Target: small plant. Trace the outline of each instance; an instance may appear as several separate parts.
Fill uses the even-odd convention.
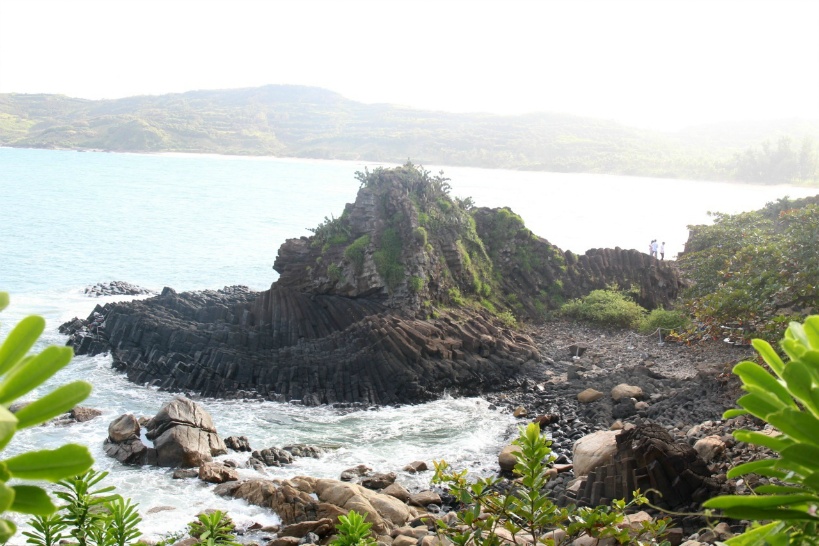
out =
[[[55,495],[67,503],[61,509],[63,521],[71,528],[70,534],[77,541],[80,546],[86,546],[89,542],[97,543],[99,538],[99,532],[104,529],[106,520],[105,503],[112,501],[120,497],[116,495],[105,495],[116,489],[112,486],[108,486],[97,489],[92,489],[109,474],[105,472],[98,472],[90,468],[87,472],[69,479],[62,480],[57,484],[64,489],[56,491]]]
[[[38,425],[70,410],[90,394],[91,386],[85,381],[76,381],[62,386],[23,407],[13,415],[7,407],[42,384],[70,362],[73,356],[72,348],[51,346],[36,354],[28,354],[45,329],[45,319],[37,316],[28,316],[14,327],[0,347],[0,451],[7,446],[17,431]],[[45,516],[54,512],[57,508],[43,488],[17,480],[45,480],[54,482],[88,469],[94,462],[86,446],[68,444],[56,449],[26,452],[0,461],[0,514],[10,511],[38,516]],[[15,523],[0,518],[0,543],[6,543],[16,532]],[[0,311],[8,306],[10,299],[8,293],[0,292]],[[8,483],[13,477],[16,483],[12,486]]]
[[[370,531],[371,523],[365,522],[364,516],[352,509],[346,516],[339,516],[339,523],[336,527],[338,533],[337,538],[330,543],[331,546],[376,546],[377,542],[372,537]]]
[[[210,513],[200,513],[197,520],[189,524],[190,535],[199,539],[200,543],[210,546],[238,546],[234,532],[235,526],[231,519],[223,512],[217,510]]]
[[[677,331],[683,331],[689,326],[690,320],[686,315],[678,311],[672,310],[666,310],[661,307],[651,311],[640,323],[639,332],[646,334],[650,334],[655,332],[659,329],[663,330],[667,332],[672,330]]]
[[[357,273],[362,271],[364,263],[366,250],[370,243],[370,235],[364,235],[357,239],[345,249],[344,254],[347,259],[353,264]]]
[[[460,291],[457,287],[453,287],[448,289],[447,293],[449,298],[453,305],[460,306],[465,306],[466,302],[462,295]]]
[[[425,281],[423,277],[416,276],[409,277],[408,286],[411,292],[418,293],[423,289]]]
[[[634,328],[640,325],[647,311],[631,299],[624,292],[611,288],[601,290],[594,290],[583,298],[571,300],[561,307],[561,314],[581,320],[585,320],[606,326],[610,326],[626,328]]]
[[[736,365],[732,371],[740,377],[747,394],[737,399],[741,409],[728,410],[724,415],[726,419],[745,414],[751,414],[776,428],[782,434],[774,436],[747,430],[736,430],[734,434],[736,440],[766,447],[777,453],[778,457],[754,461],[736,466],[726,474],[730,478],[753,474],[774,478],[775,482],[755,487],[753,495],[731,495],[712,498],[703,504],[705,508],[721,510],[723,515],[730,518],[756,520],[755,524],[743,534],[726,541],[728,545],[737,546],[756,545],[819,544],[819,397],[819,315],[812,315],[801,324],[793,321],[787,329],[780,345],[790,361],[784,362],[768,342],[756,338],[751,343],[771,371],[753,362],[745,361]]]
[[[22,534],[27,537],[26,543],[38,546],[55,546],[63,539],[69,538],[71,536],[63,532],[67,529],[67,525],[59,514],[53,514],[36,516],[28,522],[34,531],[24,531]]]
[[[335,264],[330,264],[327,269],[328,275],[331,280],[336,282],[341,280],[343,277],[343,270],[339,265]]]
[[[554,458],[549,447],[551,442],[541,435],[538,424],[531,423],[525,427],[519,427],[519,436],[513,443],[520,448],[515,454],[517,461],[513,471],[519,476],[509,493],[501,493],[498,477],[480,478],[472,482],[467,480],[467,471],[451,472],[446,462],[436,461],[433,482],[446,485],[462,507],[456,512],[456,522],[449,524],[441,520],[436,521],[440,534],[458,546],[496,546],[510,542],[517,544],[570,544],[580,537],[611,538],[621,544],[641,545],[658,544],[656,538],[664,535],[667,524],[666,520],[644,524],[640,530],[632,530],[622,525],[626,518],[626,511],[634,506],[647,503],[647,499],[637,491],[629,504],[620,499],[611,505],[592,508],[558,507],[543,493],[548,479],[547,466]],[[553,533],[557,529],[565,533]]]
[[[509,311],[503,311],[497,315],[498,319],[508,328],[517,328],[518,324],[516,317]]]

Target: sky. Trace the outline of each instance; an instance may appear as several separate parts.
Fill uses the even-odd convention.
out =
[[[319,86],[364,103],[387,103],[431,110],[509,114],[556,112],[611,119],[634,126],[670,130],[703,123],[791,118],[819,119],[819,0],[410,0],[0,0],[0,93],[51,93],[94,99],[287,84]]]

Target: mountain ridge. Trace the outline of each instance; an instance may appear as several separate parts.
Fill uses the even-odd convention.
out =
[[[180,93],[95,100],[43,94],[0,94],[0,146],[133,152],[169,152],[280,156],[303,158],[403,162],[408,158],[423,164],[563,172],[584,172],[677,178],[732,179],[738,155],[769,140],[786,138],[806,142],[819,141],[819,121],[799,120],[697,126],[673,133],[639,129],[610,120],[547,112],[505,116],[485,113],[450,113],[383,104],[362,104],[324,88],[290,85],[270,85],[259,87],[223,90],[199,90]]]

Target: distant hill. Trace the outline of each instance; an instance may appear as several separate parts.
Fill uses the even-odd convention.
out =
[[[272,85],[257,88],[195,91],[157,96],[141,96],[112,100],[86,100],[57,95],[0,94],[0,146],[144,152],[179,152],[282,156],[308,158],[365,160],[402,163],[408,159],[421,164],[428,164],[571,172],[584,172],[706,179],[731,179],[741,172],[757,173],[758,161],[742,172],[736,167],[743,154],[767,141],[789,138],[797,152],[804,141],[819,141],[819,123],[800,120],[773,123],[708,125],[674,133],[640,130],[613,121],[550,113],[504,116],[477,113],[463,114],[419,110],[383,104],[365,104],[349,100],[334,92],[314,87]],[[816,166],[799,168],[800,179],[815,180]],[[763,182],[795,181],[766,179],[762,173]]]

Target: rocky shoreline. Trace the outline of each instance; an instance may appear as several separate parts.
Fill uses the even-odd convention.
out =
[[[765,454],[733,440],[729,433],[736,428],[761,428],[761,424],[744,417],[723,421],[722,413],[734,405],[739,393],[739,382],[729,371],[736,362],[754,357],[753,351],[714,340],[691,345],[661,342],[658,334],[645,336],[629,331],[596,327],[567,320],[554,320],[527,331],[543,358],[536,366],[529,366],[517,386],[484,395],[492,404],[517,416],[521,425],[537,420],[553,439],[552,449],[557,458],[547,489],[551,498],[560,504],[582,501],[574,469],[579,463],[575,445],[581,440],[601,431],[635,430],[656,425],[676,443],[685,446],[707,466],[708,495],[745,491],[749,484],[725,478],[725,472],[731,467]],[[251,447],[244,438],[228,437],[225,442],[200,439],[214,436],[215,428],[185,402],[185,411],[164,409],[153,419],[141,422],[151,430],[167,431],[167,425],[158,425],[163,419],[204,428],[204,432],[194,434],[205,455],[162,464],[166,466],[195,467],[191,471],[179,470],[174,477],[194,477],[218,485],[213,493],[242,499],[277,511],[285,510],[283,528],[249,529],[243,540],[287,546],[313,532],[319,541],[333,533],[332,519],[347,510],[346,501],[328,506],[327,499],[362,497],[370,504],[359,506],[380,513],[378,529],[382,543],[389,536],[393,545],[434,535],[422,522],[423,513],[431,513],[440,518],[455,506],[445,490],[408,491],[396,481],[395,469],[352,468],[334,480],[305,477],[288,480],[237,480],[229,452],[253,451],[247,464],[263,474],[266,466],[287,465],[297,456],[321,456],[311,446]],[[138,420],[124,416],[110,424],[106,452],[127,464],[161,464],[161,453],[141,445]],[[743,528],[739,522],[721,526],[718,534],[703,517],[693,515],[675,519],[675,543],[712,544]],[[624,383],[640,389],[616,401],[611,393]],[[500,453],[498,474],[510,481],[514,478]],[[699,502],[672,506],[677,511],[699,513]],[[603,395],[581,402],[578,395],[592,388]],[[416,470],[427,470],[431,465],[416,460]],[[518,433],[514,428],[509,430],[510,441]],[[228,455],[212,462],[210,456]]]

